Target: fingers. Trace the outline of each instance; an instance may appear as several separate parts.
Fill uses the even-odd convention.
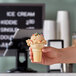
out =
[[[43,53],[46,53],[51,51],[51,47],[43,47],[42,50]]]
[[[33,59],[33,54],[31,46],[29,49],[30,50],[29,53],[30,56],[29,57],[31,60],[32,63]]]
[[[30,52],[29,51],[30,56],[33,56],[32,48],[31,47],[29,48]]]

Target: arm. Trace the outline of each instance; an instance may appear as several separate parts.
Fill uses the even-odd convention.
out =
[[[60,51],[58,51],[59,57],[59,63],[76,63],[76,47],[70,47],[66,48],[60,49]]]
[[[59,63],[76,63],[76,47],[70,47],[66,48],[58,49],[51,47],[44,47],[42,50],[42,62],[40,62],[40,64],[49,65]],[[30,48],[30,56],[31,62],[35,63],[33,61],[33,57],[32,48]]]

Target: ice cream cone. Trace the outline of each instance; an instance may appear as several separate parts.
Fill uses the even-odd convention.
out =
[[[33,54],[33,61],[36,62],[41,62],[42,58],[42,49],[44,46],[44,44],[33,44],[35,45],[31,45],[32,50]]]

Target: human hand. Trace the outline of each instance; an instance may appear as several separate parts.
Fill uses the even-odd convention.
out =
[[[42,60],[43,61],[39,62],[38,63],[46,65],[50,65],[53,64],[61,62],[60,61],[60,57],[59,53],[60,49],[58,49],[50,47],[46,47],[42,48]],[[33,54],[31,46],[29,49],[30,49],[30,53],[29,51],[30,55],[30,58],[32,63],[37,63],[33,61]]]

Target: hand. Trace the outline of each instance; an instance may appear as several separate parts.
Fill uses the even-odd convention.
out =
[[[60,59],[59,55],[60,57],[59,52],[60,50],[55,48],[49,47],[44,47],[42,50],[42,60],[43,61],[39,62],[38,63],[46,65],[51,65],[52,64],[59,63]],[[31,46],[29,49],[30,49],[30,53],[29,51],[30,55],[30,58],[32,63],[36,63],[33,61],[33,54]]]

